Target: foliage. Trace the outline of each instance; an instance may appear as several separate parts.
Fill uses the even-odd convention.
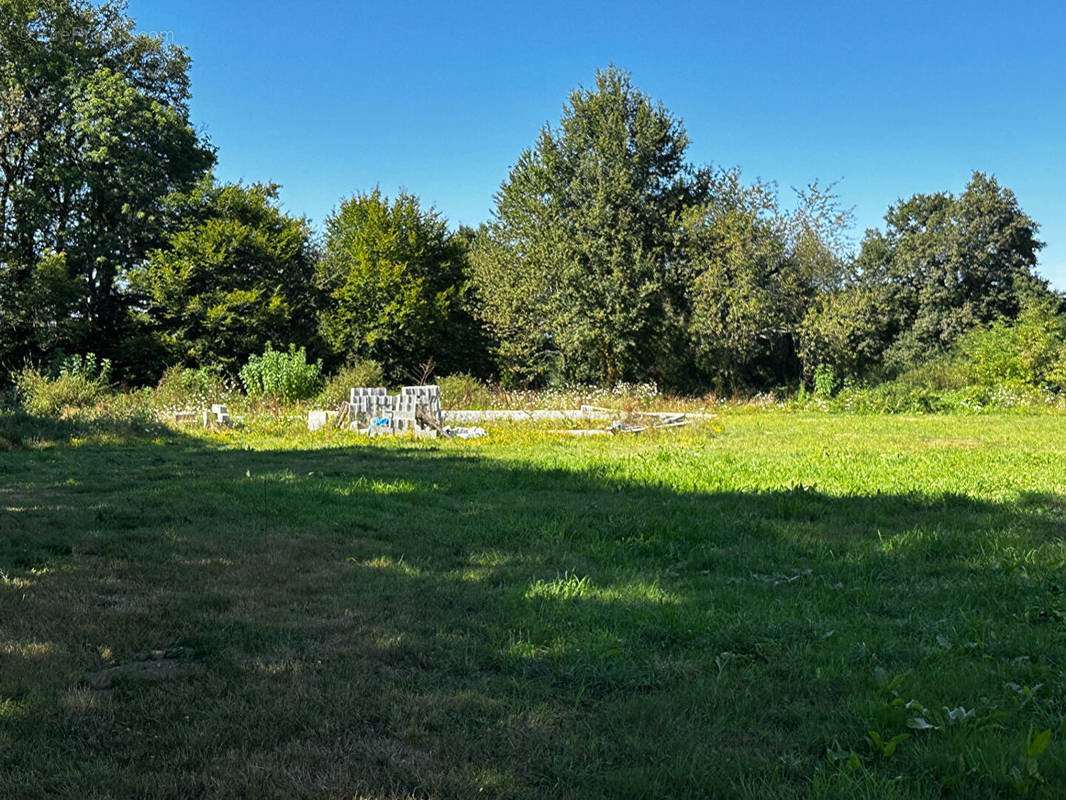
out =
[[[278,205],[277,185],[219,185],[208,175],[191,192],[169,196],[166,208],[170,221],[166,246],[153,252],[134,276],[134,286],[142,295],[145,318],[164,344],[170,358],[188,365],[217,367],[231,376],[269,341],[310,341],[315,329],[312,290],[315,255],[308,221],[283,214]]]
[[[350,399],[350,389],[360,387],[381,387],[384,383],[384,371],[381,364],[370,359],[357,358],[344,366],[328,379],[324,388],[317,399],[317,403],[328,408],[335,408]]]
[[[324,252],[317,271],[319,284],[328,297],[319,316],[320,333],[337,358],[368,358],[381,363],[388,378],[399,381],[419,366],[432,360],[445,370],[467,368],[486,369],[481,331],[471,315],[464,237],[451,235],[442,217],[433,209],[423,210],[417,196],[402,192],[391,201],[376,188],[371,193],[352,196],[327,220]]]
[[[685,271],[686,298],[689,302],[687,328],[695,349],[694,357],[719,386],[735,386],[750,377],[749,368],[788,336],[787,320],[794,315],[790,307],[801,302],[806,289],[793,270],[788,268],[785,235],[773,187],[759,182],[745,188],[736,169],[716,175],[707,203],[687,209],[683,219],[680,263]]]
[[[804,377],[810,379],[820,365],[832,366],[838,375],[855,379],[877,373],[880,359],[886,337],[886,313],[877,293],[861,286],[851,286],[819,293],[804,314],[797,328],[797,353]]]
[[[989,414],[1010,411],[1019,413],[1050,412],[1058,413],[1066,408],[1066,396],[1016,382],[1001,382],[991,385],[977,385],[960,380],[960,366],[950,363],[930,365],[935,377],[924,375],[919,367],[905,376],[872,385],[845,385],[830,396],[816,392],[813,398],[802,392],[795,400],[796,407],[835,413],[866,414]]]
[[[475,377],[466,373],[457,373],[439,379],[442,407],[447,410],[458,409],[483,409],[492,408],[494,404],[494,395],[490,388]]]
[[[962,337],[957,348],[973,382],[983,386],[1014,383],[1036,388],[1043,387],[1066,391],[1066,315],[1062,314],[1062,300],[1046,295],[1030,295],[1022,299],[1022,308],[1016,320],[1000,318],[985,326],[974,328]]]
[[[818,293],[830,291],[839,284],[846,266],[842,232],[850,222],[850,212],[840,209],[832,186],[822,187],[815,183],[797,193],[798,208],[789,214],[780,208],[774,185],[758,182],[744,187],[738,169],[715,173],[710,184],[709,200],[686,210],[683,220],[680,253],[677,258],[685,289],[680,306],[687,309],[686,327],[695,352],[690,357],[718,387],[765,386],[795,379],[795,351],[804,313]]]
[[[874,385],[847,385],[826,407],[830,409],[864,413],[974,413],[1008,409],[1059,408],[1066,404],[1066,317],[1062,309],[1062,300],[1037,286],[1035,291],[1023,293],[1019,299],[1021,310],[1015,320],[1000,318],[987,325],[973,327],[959,339],[952,351],[911,367],[893,380]],[[827,364],[815,372],[816,395],[822,403],[830,396],[819,383],[828,383],[823,370],[830,368]]]
[[[1036,255],[1042,245],[1035,237],[1038,225],[1022,212],[1013,193],[994,179],[976,171],[959,197],[943,192],[931,195],[919,194],[890,208],[886,215],[887,231],[868,231],[858,261],[863,284],[882,295],[881,304],[889,316],[891,339],[884,341],[886,365],[898,372],[951,349],[961,336],[976,325],[989,323],[1000,317],[1013,318],[1019,313],[1021,294],[1033,287]]]
[[[672,284],[669,266],[676,224],[685,205],[705,192],[705,176],[695,175],[683,160],[689,140],[680,121],[633,86],[628,73],[613,67],[597,72],[594,88],[573,90],[557,129],[545,126],[533,148],[524,152],[497,194],[494,218],[475,243],[473,262],[483,312],[501,343],[497,351],[503,369],[525,381],[542,378],[556,360],[565,379],[595,379],[609,384],[626,379],[644,379],[662,374],[675,337],[681,336],[671,301],[680,291]]]
[[[111,365],[107,359],[98,359],[91,353],[84,356],[72,356],[61,359],[50,370],[43,372],[37,368],[27,366],[15,376],[15,385],[23,407],[30,414],[42,416],[58,416],[68,412],[86,409],[98,403],[108,389]]]
[[[287,351],[275,351],[269,342],[261,356],[252,356],[240,371],[240,378],[250,396],[268,398],[283,402],[295,402],[313,397],[320,388],[322,381],[322,370],[321,361],[311,364],[307,363],[306,348],[290,344]]]
[[[814,392],[816,397],[824,398],[831,397],[836,391],[838,387],[838,378],[835,369],[832,365],[822,364],[816,370],[813,378]]]
[[[71,344],[75,339],[76,320],[72,315],[81,293],[81,287],[77,279],[69,275],[65,254],[47,253],[39,258],[30,269],[23,270],[16,277],[12,262],[4,264],[0,258],[0,358],[0,383],[4,382],[3,368],[20,359],[46,357],[56,350]]]
[[[131,300],[123,288],[128,274],[161,239],[163,227],[162,199],[173,190],[189,188],[214,162],[213,151],[200,141],[188,120],[188,58],[183,50],[138,33],[118,2],[98,6],[84,0],[0,0],[0,201],[0,362],[15,363],[24,358],[40,358],[50,348],[90,349],[109,356],[121,353],[120,346],[136,333],[127,315]]]
[[[0,408],[0,450],[23,449],[35,450],[46,447],[90,444],[121,444],[126,447],[132,442],[156,439],[166,435],[166,430],[159,424],[146,394],[147,390],[126,394],[108,394],[93,406],[83,406],[75,411],[69,407],[62,416],[32,414],[22,408],[10,409]]]
[[[215,370],[205,367],[195,369],[172,366],[165,371],[153,393],[154,403],[159,408],[170,410],[189,410],[206,408],[214,403],[221,402],[229,392],[225,379]]]

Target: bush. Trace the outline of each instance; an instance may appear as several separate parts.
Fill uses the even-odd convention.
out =
[[[959,359],[947,356],[937,357],[905,371],[897,379],[898,383],[930,389],[940,392],[962,390],[971,385],[972,381],[969,366]]]
[[[449,410],[458,409],[487,409],[493,407],[494,399],[492,391],[478,379],[467,373],[458,373],[440,379],[441,399],[442,407]]]
[[[364,387],[378,387],[384,385],[383,366],[378,362],[368,359],[361,358],[350,362],[329,379],[325,387],[317,399],[317,404],[327,408],[334,408],[349,400],[351,388]]]
[[[71,356],[56,362],[48,375],[37,368],[27,367],[15,376],[16,389],[23,408],[30,414],[41,416],[57,416],[71,410],[83,410],[96,405],[107,391],[110,371],[110,361],[103,359],[98,362],[94,354],[82,356]]]
[[[240,378],[250,396],[269,398],[282,402],[294,402],[314,397],[322,383],[322,369],[320,360],[313,364],[307,363],[306,350],[290,344],[287,352],[274,350],[269,342],[262,356],[252,356],[240,372]]]
[[[813,376],[814,392],[817,397],[824,398],[830,398],[836,391],[838,382],[834,366],[830,364],[823,364],[818,366]]]
[[[900,381],[892,381],[868,388],[843,389],[836,397],[833,406],[842,410],[856,413],[913,414],[936,413],[948,410],[941,398],[934,390]]]
[[[1066,362],[1066,321],[1045,305],[1026,306],[1016,321],[1000,319],[987,326],[974,329],[959,341],[959,353],[968,370],[973,383],[984,386],[1024,384],[1033,387],[1063,388],[1063,366]]]
[[[156,407],[169,410],[189,410],[206,408],[214,401],[221,401],[227,393],[227,387],[218,373],[211,369],[204,367],[193,369],[174,366],[167,369],[164,373],[154,392],[153,400]]]

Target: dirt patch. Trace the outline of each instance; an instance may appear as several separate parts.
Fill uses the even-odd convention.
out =
[[[970,449],[982,446],[980,441],[972,439],[927,439],[922,442],[923,447],[942,448],[949,448]]]
[[[141,682],[153,682],[183,678],[199,672],[200,666],[178,658],[183,651],[161,651],[155,651],[146,659],[97,670],[90,675],[89,683],[92,688],[98,690],[110,690],[121,684]]]

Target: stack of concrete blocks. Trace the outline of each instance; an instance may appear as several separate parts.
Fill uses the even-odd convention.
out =
[[[418,404],[418,397],[409,395],[401,395],[394,398],[392,422],[392,431],[396,433],[417,431],[419,427],[417,420]]]
[[[426,418],[435,420],[438,426],[443,425],[443,416],[440,395],[440,387],[435,385],[428,386],[410,386],[402,388],[401,399],[411,397],[415,398],[417,408]]]
[[[388,396],[386,388],[377,387],[373,388],[354,388],[350,389],[349,412],[350,418],[355,425],[374,418],[392,417],[392,398]]]
[[[413,433],[417,435],[436,435],[436,431],[443,423],[439,386],[412,386],[403,388],[400,395],[390,398],[385,388],[354,388],[350,389],[349,414],[352,429],[362,429],[374,418],[390,420],[387,427],[370,425],[369,430],[372,435],[384,433]],[[420,414],[425,420],[435,421],[437,428],[419,423]]]

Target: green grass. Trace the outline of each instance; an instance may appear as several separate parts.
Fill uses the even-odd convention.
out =
[[[373,442],[340,433],[306,434],[286,427],[138,440],[21,438],[36,445],[0,452],[0,797],[332,797],[941,797],[1058,796],[1066,782],[1066,574],[1066,430],[1061,417],[901,418],[749,412],[724,413],[721,429],[634,438],[568,439],[520,425],[471,442]],[[101,671],[162,657],[169,678],[149,680]]]

